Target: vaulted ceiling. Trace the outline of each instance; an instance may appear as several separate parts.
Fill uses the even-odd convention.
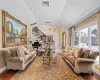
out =
[[[55,24],[66,28],[70,28],[71,27],[82,19],[95,10],[100,7],[100,0],[29,0],[25,0],[25,1],[27,4],[32,13],[34,13],[34,14],[36,18],[40,25],[41,24],[47,24],[47,22],[51,22],[48,24]],[[50,1],[48,2],[50,3],[46,3],[43,7],[43,5],[42,1],[48,1],[46,2]],[[45,5],[48,6],[48,7],[45,7]],[[47,5],[49,4],[49,6]]]
[[[92,12],[97,9],[100,9],[100,0],[0,0],[0,9],[4,9],[5,10],[12,15],[24,23],[28,25],[32,24],[33,23],[37,22],[39,24],[35,25],[31,26],[31,27],[43,24],[50,24],[57,25],[63,27],[68,28],[68,29],[78,22],[80,21],[85,17]],[[43,5],[42,1],[48,1]],[[49,22],[51,23],[48,23]]]

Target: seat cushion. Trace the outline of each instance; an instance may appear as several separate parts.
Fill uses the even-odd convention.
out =
[[[74,55],[76,58],[80,58],[81,55],[83,50],[82,48],[76,48],[75,51]]]
[[[68,56],[67,59],[74,67],[75,65],[75,60],[78,59],[74,56]]]
[[[33,55],[36,54],[36,51],[33,51],[29,53]]]
[[[70,54],[63,54],[64,58],[66,58],[74,67],[75,64],[74,63],[77,58],[74,56],[70,56]]]
[[[24,59],[25,61],[25,65],[33,56],[33,54],[27,54],[29,55],[25,55]]]

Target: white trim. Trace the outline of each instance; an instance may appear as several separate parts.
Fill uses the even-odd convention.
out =
[[[5,65],[4,67],[0,69],[0,73],[1,73],[7,69]]]
[[[98,74],[99,75],[100,75],[100,71],[94,68],[94,72]]]

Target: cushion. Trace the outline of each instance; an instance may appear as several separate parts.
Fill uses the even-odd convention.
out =
[[[28,55],[30,51],[26,48],[27,47],[22,46],[23,50],[24,50],[26,55]]]
[[[24,59],[25,57],[25,63],[26,63],[33,57],[32,54],[28,54],[30,55],[25,55]]]
[[[83,49],[83,51],[81,57],[82,58],[88,58],[89,56],[90,50],[86,49]]]
[[[91,51],[89,55],[89,58],[94,59],[96,59],[99,54],[99,52],[95,51]]]
[[[17,52],[17,48],[19,47],[12,47],[14,48],[9,48],[9,49],[11,52],[12,57],[18,57]]]
[[[68,50],[69,52],[68,47],[64,49],[64,52],[68,52]]]
[[[76,58],[73,56],[67,56],[67,60],[74,66],[75,66],[75,62]]]
[[[31,52],[34,51],[33,47],[31,45],[27,45],[27,49]]]
[[[75,54],[73,53],[75,52],[71,51],[69,52],[70,56],[73,56]]]
[[[74,55],[76,58],[80,58],[81,55],[83,50],[82,48],[76,48],[75,51]]]
[[[25,57],[24,51],[22,47],[18,47],[17,50],[18,57]]]
[[[1,51],[4,55],[6,57],[12,57],[10,56],[14,57],[11,55],[11,53],[9,49],[2,49]]]

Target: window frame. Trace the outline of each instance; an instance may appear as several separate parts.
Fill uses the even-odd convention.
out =
[[[89,24],[81,26],[80,28],[74,31],[74,34],[75,34],[75,32],[79,31],[86,28],[88,28],[88,31],[89,31],[88,38],[89,39],[89,45],[88,45],[88,49],[91,50],[91,38],[89,38],[89,37],[92,37],[90,36],[90,29],[89,28],[93,27],[91,25],[94,25],[97,24],[97,21],[95,21]],[[75,42],[74,45],[75,47],[82,47],[83,48],[84,47],[79,45],[77,46],[75,45]],[[74,35],[74,41],[75,41],[75,35]],[[80,37],[79,37],[79,43],[80,43]],[[99,47],[98,50],[96,50],[96,51],[99,51]],[[97,26],[97,29],[98,29],[98,26]],[[98,42],[98,45],[99,45],[99,42]],[[80,33],[79,36],[80,36]],[[94,51],[95,51],[95,50]]]

